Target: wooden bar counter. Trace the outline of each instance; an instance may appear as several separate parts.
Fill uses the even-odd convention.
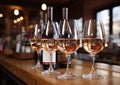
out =
[[[104,78],[102,79],[84,79],[80,76],[84,73],[88,73],[90,71],[91,63],[91,62],[86,61],[82,61],[73,59],[72,62],[72,67],[70,68],[71,72],[76,74],[80,77],[78,79],[68,80],[64,80],[56,79],[56,76],[52,75],[43,75],[42,76],[41,71],[43,71],[43,69],[31,69],[29,68],[35,64],[34,60],[21,60],[13,58],[8,57],[0,56],[0,65],[2,66],[10,72],[26,83],[28,85],[120,85],[120,66],[114,65],[110,65],[102,63],[96,63],[96,67],[97,73],[102,74],[100,75],[104,75]],[[66,72],[65,71],[65,69],[56,69],[62,73]]]

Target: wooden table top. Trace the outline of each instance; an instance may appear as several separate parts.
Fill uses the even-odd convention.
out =
[[[68,80],[57,79],[56,76],[52,75],[45,75],[41,74],[41,71],[43,71],[43,69],[31,69],[30,67],[34,65],[34,60],[19,60],[14,58],[4,57],[0,56],[0,65],[2,66],[15,75],[26,83],[26,84],[31,85],[120,85],[120,66],[114,65],[110,65],[102,63],[96,63],[96,69],[97,73],[102,74],[100,75],[104,75],[104,78],[102,79],[84,79],[80,76],[84,73],[88,73],[90,70],[91,66],[91,62],[86,61],[82,61],[73,59],[72,62],[72,67],[70,69],[71,72],[78,75],[79,77],[78,79]],[[65,69],[56,69],[62,73],[66,72],[65,71]]]

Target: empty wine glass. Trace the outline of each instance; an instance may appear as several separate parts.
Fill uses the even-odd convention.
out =
[[[95,60],[95,58],[96,54],[102,51],[104,47],[105,41],[105,34],[104,27],[102,21],[98,20],[97,22],[95,19],[89,19],[91,20],[86,20],[85,23],[83,31],[83,35],[82,44],[83,48],[91,55],[93,63],[92,64],[91,70],[90,73],[86,74],[83,74],[82,77],[85,78],[103,78],[103,76],[99,74],[96,73],[94,64]]]
[[[39,68],[43,67],[42,66],[40,62],[40,54],[42,47],[42,41],[41,43],[42,34],[41,36],[42,32],[43,28],[42,28],[37,24],[35,24],[31,32],[30,33],[31,37],[30,35],[30,44],[34,51],[37,51],[37,61],[36,65],[31,67],[31,69]]]
[[[59,34],[59,38],[57,39],[58,45],[58,49],[65,54],[67,59],[67,63],[66,72],[65,73],[58,76],[56,77],[59,79],[73,79],[78,78],[78,76],[71,73],[69,69],[69,64],[71,61],[70,62],[71,58],[70,55],[76,51],[79,47],[80,43],[80,37],[79,39],[77,29],[76,20],[72,19],[68,20],[64,19],[66,20],[62,20],[60,23],[60,29],[58,30],[60,30]]]

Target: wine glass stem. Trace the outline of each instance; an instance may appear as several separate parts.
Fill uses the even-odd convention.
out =
[[[64,73],[69,74],[70,74],[69,67],[70,60],[70,56],[68,54],[67,59],[67,63],[66,72]]]
[[[95,71],[95,55],[92,55],[92,65],[90,73],[93,74],[97,73]]]
[[[53,70],[52,61],[52,52],[50,52],[50,64],[48,70],[52,71]]]
[[[37,50],[37,56],[38,54],[37,58],[37,62],[36,65],[41,66],[40,61],[40,52],[41,51]]]

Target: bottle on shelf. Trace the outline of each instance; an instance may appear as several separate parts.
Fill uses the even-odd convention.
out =
[[[3,50],[6,55],[10,56],[14,53],[12,40],[11,37],[12,36],[7,36],[4,42],[3,43]]]
[[[16,38],[17,43],[16,44],[16,51],[14,52],[19,53],[21,52],[21,35],[19,33]]]
[[[25,36],[26,34],[24,26],[21,28],[21,52],[24,53],[25,53]]]
[[[30,45],[29,39],[29,35],[26,35],[25,38],[25,42],[24,40],[25,44],[25,53],[31,53],[32,51],[32,49]]]
[[[26,33],[24,26],[22,26],[21,31],[21,33],[17,35],[16,42],[17,40],[16,47],[16,53],[28,53],[32,52],[32,50],[30,46],[29,38],[29,34]]]

